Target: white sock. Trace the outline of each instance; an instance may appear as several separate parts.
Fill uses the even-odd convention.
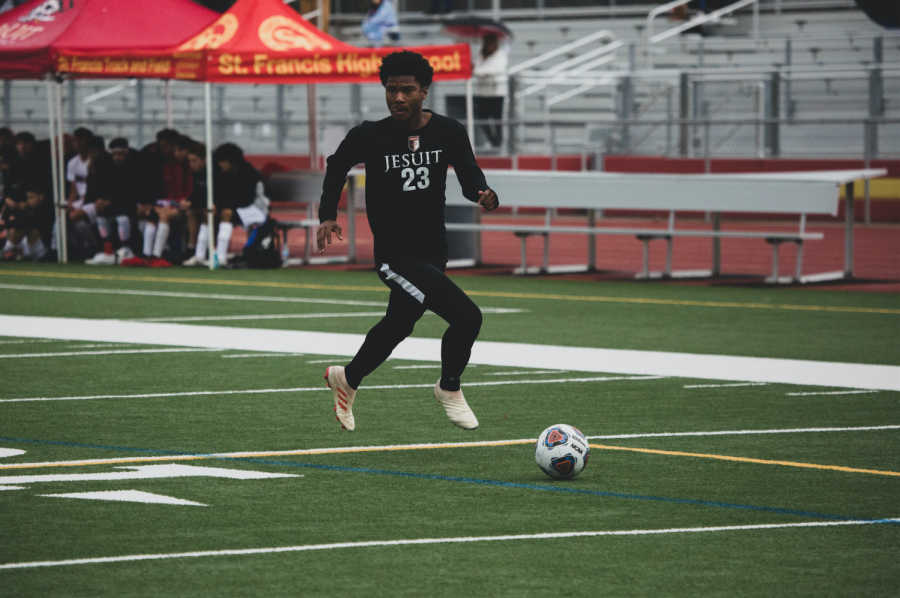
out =
[[[170,228],[168,224],[164,222],[160,222],[158,225],[153,248],[153,257],[161,258],[166,246],[168,240]]]
[[[46,247],[43,242],[41,238],[38,238],[36,242],[32,244],[28,244],[28,248],[30,256],[35,261],[40,259],[46,255],[47,251]]]
[[[21,241],[19,242],[18,246],[22,256],[27,257],[31,255],[30,251],[30,247],[27,241],[27,237],[23,237]]]
[[[131,223],[130,218],[126,215],[121,215],[116,217],[119,238],[122,243],[126,243],[130,239],[131,229]]]
[[[224,265],[227,261],[227,254],[230,244],[233,228],[233,224],[224,222],[220,224],[217,240],[217,253],[219,264]]]
[[[209,237],[209,230],[207,224],[201,224],[198,234],[195,252],[195,257],[200,260],[204,260],[207,259],[207,249]]]
[[[157,228],[156,224],[149,222],[144,222],[145,226],[143,230],[143,252],[145,257],[149,257],[152,255],[154,246],[154,241],[156,234]]]
[[[3,251],[8,251],[14,249],[15,247],[11,242],[9,239],[7,239],[4,246]]]
[[[111,231],[111,222],[110,218],[103,216],[97,216],[97,225],[100,236],[102,241],[108,241],[110,237]]]

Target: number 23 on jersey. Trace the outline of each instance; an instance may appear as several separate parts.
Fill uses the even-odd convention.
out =
[[[417,186],[419,190],[428,188],[430,184],[429,173],[429,169],[425,165],[414,170],[413,168],[404,168],[401,172],[401,176],[404,180],[403,189],[405,191],[415,191]]]

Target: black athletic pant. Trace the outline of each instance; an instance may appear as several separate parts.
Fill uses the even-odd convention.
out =
[[[421,260],[405,259],[380,264],[378,275],[391,291],[386,315],[368,334],[361,348],[345,370],[348,383],[355,389],[364,377],[371,373],[389,357],[396,346],[413,332],[414,326],[426,310],[430,310],[444,319],[450,325],[443,337],[441,352],[442,366],[441,387],[446,390],[458,390],[461,376],[468,363],[473,345],[479,333],[482,322],[481,311],[468,296],[445,275],[442,269]]]

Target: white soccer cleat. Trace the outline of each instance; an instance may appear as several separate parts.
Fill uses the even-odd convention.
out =
[[[477,428],[479,424],[477,418],[469,407],[463,395],[462,390],[454,391],[448,391],[440,388],[440,378],[434,388],[434,396],[444,408],[448,417],[453,424],[467,430],[473,430]]]
[[[355,398],[356,391],[351,388],[347,382],[344,371],[344,367],[338,366],[331,366],[326,369],[325,378],[327,387],[331,389],[334,401],[334,410],[336,414],[336,420],[342,424],[342,428],[352,431],[355,429],[355,422],[352,410],[352,405]]]
[[[118,262],[115,254],[108,254],[101,252],[98,253],[92,258],[85,260],[85,264],[90,265],[114,265]]]
[[[182,263],[182,266],[192,267],[197,266],[208,266],[208,262],[206,260],[199,258],[195,255],[190,258]]]

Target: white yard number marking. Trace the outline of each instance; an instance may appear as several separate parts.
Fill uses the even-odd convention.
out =
[[[401,171],[401,177],[406,179],[403,186],[403,191],[412,191],[416,190],[416,186],[420,189],[425,189],[430,186],[429,169],[423,166],[414,171],[412,168],[406,168]],[[420,179],[419,181],[414,183],[416,175],[419,175]]]

